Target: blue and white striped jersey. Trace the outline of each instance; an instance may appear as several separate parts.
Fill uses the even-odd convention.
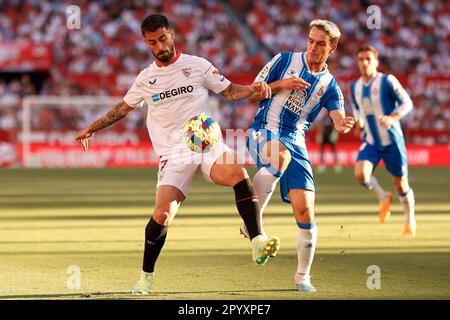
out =
[[[398,112],[402,117],[412,110],[413,106],[412,100],[396,78],[392,75],[387,75],[382,73],[378,73],[369,83],[365,84],[361,77],[350,84],[350,92],[354,116],[357,121],[361,119],[364,121],[365,142],[378,147],[382,147],[395,143],[404,142],[403,135],[399,121],[395,121],[393,125],[387,129],[381,126],[378,119],[380,116],[387,115]]]
[[[276,133],[279,137],[287,140],[301,147],[306,147],[305,140],[305,134],[308,130],[311,124],[317,116],[322,108],[326,108],[328,112],[339,109],[344,109],[343,95],[335,79],[325,65],[325,70],[317,73],[311,73],[307,65],[306,60],[305,53],[297,52],[283,52],[276,55],[260,72],[254,81],[265,81],[269,83],[279,80],[291,77],[299,77],[312,85],[304,90],[282,90],[275,94],[271,98],[260,101],[260,105],[251,127],[257,129],[266,129]]]

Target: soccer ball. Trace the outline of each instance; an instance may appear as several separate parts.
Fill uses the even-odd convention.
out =
[[[203,113],[202,114],[194,117],[189,120],[186,124],[184,128],[184,140],[187,145],[191,150],[196,152],[203,153],[213,150],[217,145],[220,140],[221,136],[221,130],[219,124],[210,117]]]

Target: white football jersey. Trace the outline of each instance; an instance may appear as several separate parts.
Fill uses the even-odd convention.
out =
[[[167,66],[158,66],[155,61],[138,75],[133,84],[125,96],[124,101],[131,107],[143,107],[144,101],[148,103],[147,122],[148,131],[155,151],[160,156],[173,153],[181,146],[185,147],[183,139],[183,127],[193,117],[202,113],[211,115],[211,108],[208,104],[208,90],[219,93],[228,87],[230,81],[220,74],[218,70],[206,59],[196,56],[178,53],[175,61]]]

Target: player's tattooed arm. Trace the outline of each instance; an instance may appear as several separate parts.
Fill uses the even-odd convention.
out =
[[[258,94],[268,99],[271,95],[271,90],[269,86],[266,82],[256,82],[249,85],[244,86],[232,83],[224,90],[220,94],[228,100],[233,101],[241,100],[249,97],[254,94]]]
[[[288,78],[274,81],[269,84],[272,96],[282,90],[303,90],[311,86],[310,84],[301,78],[297,77],[290,77]],[[258,92],[254,92],[248,99],[253,102],[260,101],[266,99],[271,97],[267,97],[263,96]]]
[[[122,101],[117,104],[111,108],[110,108],[108,112],[100,118],[91,124],[88,128],[91,133],[95,132],[105,128],[111,125],[121,119],[127,116],[134,109],[129,106],[123,101]]]
[[[78,132],[75,138],[75,140],[83,145],[84,150],[87,150],[88,146],[88,139],[93,136],[95,132],[105,128],[125,117],[135,109],[128,106],[123,100],[111,108],[110,108],[108,112],[100,118],[94,122],[86,128]]]

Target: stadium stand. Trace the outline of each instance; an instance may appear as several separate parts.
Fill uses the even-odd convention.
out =
[[[190,1],[132,0],[117,5],[114,1],[25,1],[5,1],[0,4],[0,51],[10,50],[5,46],[23,44],[34,48],[39,45],[48,46],[50,51],[48,67],[44,67],[44,76],[30,79],[29,74],[35,71],[7,66],[8,61],[0,61],[0,75],[13,71],[17,77],[0,77],[0,139],[13,141],[20,125],[21,97],[31,94],[56,95],[123,95],[136,74],[154,59],[140,37],[140,21],[149,13],[162,12],[172,18],[178,35],[176,46],[181,51],[206,57],[225,74],[244,83],[251,81],[265,62],[263,55],[250,55],[246,43],[223,9],[223,3],[215,0]],[[382,29],[374,32],[366,28],[366,1],[343,2],[334,0],[306,1],[233,0],[228,2],[236,16],[252,30],[263,51],[272,54],[286,50],[304,50],[309,22],[316,17],[336,21],[343,33],[337,53],[331,58],[330,67],[346,93],[348,84],[357,75],[354,54],[359,43],[370,42],[381,52],[381,70],[395,73],[414,99],[415,111],[402,122],[410,139],[414,143],[449,143],[450,95],[450,58],[449,54],[450,34],[450,2],[416,0],[418,1],[374,2],[382,7]],[[220,100],[214,101],[223,128],[247,127],[256,108],[252,103],[231,104]],[[90,120],[76,110],[44,111],[34,124],[38,129],[48,127],[74,129]],[[66,8],[74,2],[81,8],[81,30],[69,30],[66,26]],[[126,128],[136,128],[142,126],[145,114],[128,119]]]

